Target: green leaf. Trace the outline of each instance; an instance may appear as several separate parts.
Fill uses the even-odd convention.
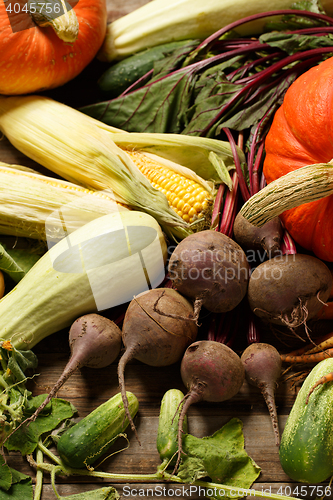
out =
[[[290,8],[295,10],[295,14],[291,15],[289,14],[282,16],[282,18],[277,20],[276,19],[268,21],[265,26],[265,31],[288,30],[292,30],[304,28],[308,27],[321,26],[327,24],[321,20],[314,19],[310,19],[307,17],[303,17],[297,13],[297,10],[304,10],[316,13],[325,14],[325,12],[321,5],[320,1],[316,0],[302,0],[291,5]]]
[[[245,102],[241,105],[237,105],[239,111],[230,113],[229,116],[224,116],[221,120],[217,121],[210,131],[215,131],[215,134],[219,134],[224,127],[240,131],[252,127],[252,125],[256,124],[265,117],[267,122],[282,102],[285,92],[291,84],[296,78],[298,75],[293,73],[277,82],[273,88],[263,89],[261,92],[260,99]]]
[[[37,367],[38,363],[38,359],[34,352],[30,350],[24,351],[13,349],[13,351],[11,351],[12,355],[12,356],[16,361],[20,367],[23,372],[24,372],[28,369],[34,369]]]
[[[10,467],[7,465],[2,455],[0,455],[0,489],[2,489],[8,491],[12,484],[12,475]]]
[[[80,109],[88,115],[126,131],[131,132],[166,132],[177,133],[180,129],[178,122],[178,116],[181,105],[190,90],[192,82],[191,79],[192,75],[186,68],[169,75],[143,87],[136,91],[110,101],[91,105]]]
[[[15,283],[19,282],[23,277],[40,258],[44,254],[46,250],[45,246],[38,241],[20,238],[20,243],[18,244],[24,247],[18,247],[12,248],[4,242],[0,244],[0,270],[7,274]]]
[[[49,447],[53,444],[57,445],[58,442],[62,435],[63,434],[70,428],[71,428],[76,425],[80,419],[78,418],[72,418],[64,420],[57,428],[56,428],[50,433],[44,441],[44,446]],[[48,406],[47,404],[46,409]]]
[[[299,34],[293,34],[274,32],[270,32],[264,34],[260,36],[259,40],[263,43],[268,43],[270,46],[279,48],[290,55],[303,51],[322,47],[333,46],[333,38],[331,34],[328,34],[324,36],[318,36],[316,37],[307,35]]]
[[[50,406],[50,410],[48,414],[40,413],[35,421],[31,422],[28,422],[28,425],[24,425],[14,432],[12,436],[6,441],[5,445],[8,450],[16,451],[20,451],[22,455],[28,455],[32,453],[37,446],[38,440],[40,436],[55,429],[62,421],[72,417],[76,412],[76,410],[72,404],[60,398],[53,398]],[[37,408],[48,395],[42,395],[30,400],[30,413],[32,408]],[[25,414],[25,418],[30,415]]]
[[[198,438],[189,434],[184,435],[182,460],[178,475],[185,483],[191,483],[195,480],[205,477],[209,477],[213,482],[235,487],[241,489],[245,489],[250,487],[260,474],[260,469],[248,455],[244,448],[244,438],[242,428],[242,423],[238,418],[233,418],[225,425],[211,436],[202,438]]]
[[[115,488],[111,487],[105,487],[94,490],[90,490],[90,491],[72,495],[64,497],[60,497],[61,500],[116,500],[120,498],[120,496]]]
[[[8,491],[0,490],[0,500],[33,500],[33,490],[32,481],[30,477],[24,481],[14,484],[11,487]]]
[[[12,477],[12,483],[18,483],[24,481],[25,481],[28,479],[30,479],[30,476],[28,476],[14,469],[11,469]]]
[[[42,254],[37,254],[35,251],[27,249],[10,249],[6,248],[7,252],[22,270],[27,273],[40,258]]]
[[[10,276],[16,283],[20,281],[23,277],[25,274],[24,270],[21,268],[9,254],[1,244],[0,245],[0,270],[4,272]]]
[[[26,475],[25,479],[13,484],[8,491],[0,490],[0,500],[33,500],[33,492],[32,479]]]
[[[31,477],[24,474],[16,470],[11,468],[6,464],[4,459],[2,455],[0,455],[0,500],[33,500],[33,492],[32,481]]]
[[[169,55],[161,60],[154,62],[154,71],[152,79],[149,81],[154,81],[155,79],[160,78],[167,75],[172,72],[178,69],[182,66],[186,66],[188,64],[183,64],[190,52],[196,48],[200,42],[200,40],[187,40],[182,46],[175,50]]]

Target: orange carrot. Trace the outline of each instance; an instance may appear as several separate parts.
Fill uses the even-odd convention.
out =
[[[308,404],[309,398],[310,396],[317,387],[325,383],[332,382],[333,380],[333,372],[323,376],[313,385],[308,394],[306,399],[305,403]]]
[[[333,347],[333,334],[331,333],[326,336],[327,337],[325,340],[325,338],[315,347],[307,351],[307,354],[312,354],[316,352],[323,351],[330,349]]]
[[[308,354],[316,352],[333,347],[333,332],[331,332],[327,334],[320,337],[316,339],[310,344],[305,345],[301,348],[295,350],[288,353],[288,356],[298,356],[306,353]]]
[[[307,354],[307,353],[299,355],[283,354],[281,354],[281,359],[282,361],[290,364],[301,363],[315,363],[319,362],[328,357],[333,357],[333,348],[331,348],[324,351],[323,351],[311,354]]]

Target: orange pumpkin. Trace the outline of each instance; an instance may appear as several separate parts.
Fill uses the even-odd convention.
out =
[[[264,173],[268,183],[290,172],[306,165],[326,163],[333,159],[333,57],[312,68],[295,80],[286,93],[282,104],[276,113],[265,142],[266,156],[264,163]],[[286,228],[292,236],[303,248],[313,251],[316,256],[326,261],[333,261],[333,194],[317,201],[313,201],[285,211],[280,216]]]
[[[107,21],[106,0],[80,0],[73,3],[74,7],[68,11],[71,15],[70,22],[75,18],[78,30],[75,41],[68,42],[59,38],[60,33],[57,25],[65,16],[56,16],[61,1],[50,4],[49,10],[54,10],[52,18],[45,27],[45,17],[41,18],[31,11],[35,9],[37,2],[30,3],[30,15],[27,11],[27,0],[9,0],[5,2],[0,0],[0,93],[5,95],[24,94],[55,88],[64,84],[79,74],[94,57],[101,46],[105,36]]]

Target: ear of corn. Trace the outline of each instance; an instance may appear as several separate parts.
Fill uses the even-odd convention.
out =
[[[109,126],[102,122],[96,121],[99,127],[107,131],[112,133],[112,139],[119,147],[134,149],[148,153],[158,155],[159,161],[166,162],[167,166],[172,164],[167,164],[167,160],[173,163],[173,168],[179,169],[179,167],[184,168],[183,173],[189,177],[195,173],[200,183],[204,179],[216,183],[226,183],[231,190],[232,182],[228,171],[235,168],[233,152],[232,152],[229,141],[216,140],[216,139],[178,134],[144,133],[132,133],[124,132]],[[241,163],[245,163],[246,159],[242,150],[236,146],[236,150]],[[186,165],[186,168],[180,167]]]
[[[51,99],[34,95],[27,96],[0,97],[0,128],[14,146],[28,157],[71,182],[95,191],[100,190],[113,193],[115,200],[133,209],[146,212],[156,218],[167,235],[180,239],[192,233],[194,229],[211,227],[210,212],[215,194],[214,183],[224,181],[230,186],[230,178],[228,170],[234,166],[232,152],[229,144],[218,140],[172,134],[130,134],[108,126],[72,108]],[[172,193],[158,182],[148,180],[153,169],[161,173],[161,168],[168,168],[170,176],[177,174],[172,180],[173,188]],[[181,180],[181,184],[187,184],[186,188],[179,188],[175,184]],[[148,168],[141,168],[144,163]],[[197,172],[204,173],[204,178]],[[184,189],[183,195],[178,193]]]
[[[156,218],[166,232],[177,238],[183,238],[192,232],[189,225],[170,207],[165,196],[153,187],[125,152],[115,144],[110,133],[96,126],[95,121],[75,109],[45,97],[31,95],[27,96],[0,97],[0,129],[13,145],[24,154],[45,167],[70,181],[94,190],[112,190],[116,200],[138,210],[146,212]]]
[[[99,191],[92,191],[67,181],[46,176],[18,165],[9,165],[0,161],[0,234],[28,237],[51,241],[56,241],[92,220],[106,214],[129,209],[114,200],[111,196]]]
[[[166,197],[169,204],[178,215],[186,222],[191,223],[201,220],[205,220],[206,215],[211,218],[211,210],[213,202],[213,198],[209,189],[192,178],[185,176],[157,161],[154,155],[153,156],[132,150],[125,150],[139,169],[154,187],[163,193]]]

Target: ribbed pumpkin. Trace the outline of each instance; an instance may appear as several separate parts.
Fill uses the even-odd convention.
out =
[[[276,113],[271,127],[266,138],[266,156],[264,164],[264,173],[268,183],[290,172],[306,165],[326,163],[333,159],[333,58],[330,58],[307,71],[292,84],[286,93],[282,104]],[[333,194],[317,201],[313,201],[285,211],[280,216],[286,228],[292,236],[303,248],[313,251],[316,256],[327,261],[333,261]]]
[[[74,8],[69,10],[69,23],[74,23],[72,39],[64,37],[65,41],[59,38],[62,34],[62,28],[61,24],[65,15],[56,17],[56,13],[63,1],[45,3],[43,15],[38,17],[34,12],[38,1],[30,3],[30,14],[27,10],[27,2],[9,0],[5,2],[0,0],[0,93],[6,95],[25,94],[57,87],[64,84],[79,74],[95,56],[105,37],[107,17],[105,0],[80,0],[73,3]],[[46,4],[55,19],[47,19],[44,15]],[[66,26],[67,32],[71,31],[71,27]]]

